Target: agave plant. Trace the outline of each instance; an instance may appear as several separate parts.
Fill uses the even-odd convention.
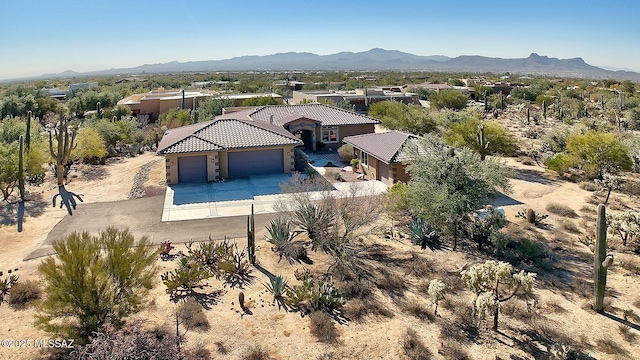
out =
[[[283,242],[289,242],[293,240],[301,231],[294,231],[293,226],[291,222],[285,218],[281,217],[277,217],[269,222],[266,228],[269,233],[269,238],[265,239],[271,243],[277,245]]]
[[[426,249],[428,247],[432,250],[438,243],[439,239],[436,230],[434,229],[421,218],[414,218],[408,226],[409,231],[413,241],[415,245],[420,245],[422,250]]]
[[[307,232],[311,241],[312,241],[314,251],[317,247],[317,242],[324,232],[325,233],[333,226],[335,219],[329,208],[317,206],[314,202],[309,201],[302,204],[299,208],[294,211],[295,224],[299,226]]]
[[[270,282],[269,284],[264,283],[265,288],[271,293],[272,293],[274,297],[273,302],[278,302],[278,308],[285,303],[284,297],[286,292],[287,286],[287,280],[280,275],[269,278]]]

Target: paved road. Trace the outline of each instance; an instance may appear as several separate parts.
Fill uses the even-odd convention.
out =
[[[57,239],[62,238],[74,232],[87,232],[98,235],[99,231],[109,226],[115,226],[121,228],[128,227],[136,238],[146,235],[156,244],[168,240],[174,243],[181,243],[207,240],[211,234],[212,239],[221,239],[226,236],[233,237],[246,237],[247,215],[230,217],[166,222],[161,222],[163,208],[164,196],[155,196],[147,198],[112,202],[80,204],[72,216],[66,215],[51,231],[40,248],[29,255],[24,260],[28,260],[48,255],[55,253],[50,243]],[[277,214],[259,214],[255,216],[255,225],[259,236],[270,219],[274,218]]]

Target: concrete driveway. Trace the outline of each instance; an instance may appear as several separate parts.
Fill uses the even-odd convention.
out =
[[[256,214],[269,213],[275,212],[274,205],[278,199],[282,198],[280,184],[287,181],[291,178],[291,174],[269,174],[237,179],[229,179],[222,182],[175,184],[167,187],[163,209],[162,222],[246,215],[250,213],[252,203]]]
[[[175,243],[183,243],[191,241],[206,241],[211,235],[211,239],[222,239],[226,236],[232,238],[246,238],[246,232],[247,216],[250,210],[239,216],[222,217],[205,219],[165,222],[161,221],[164,196],[157,196],[147,198],[110,202],[80,204],[72,216],[67,214],[49,233],[41,247],[25,258],[27,260],[53,254],[52,241],[65,237],[73,232],[87,232],[96,235],[110,225],[120,228],[129,228],[135,237],[148,236],[152,242],[157,243],[168,240]],[[255,224],[258,236],[264,231],[266,224],[277,214],[270,213],[255,215]]]

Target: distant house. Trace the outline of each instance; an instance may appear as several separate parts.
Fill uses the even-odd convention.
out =
[[[233,94],[221,95],[217,92],[204,89],[198,90],[183,90],[181,89],[167,90],[160,88],[147,93],[134,94],[119,101],[117,105],[127,106],[136,116],[143,115],[148,115],[152,120],[157,120],[160,115],[167,112],[171,109],[181,108],[183,96],[185,109],[195,109],[200,102],[213,98],[220,97],[228,98],[234,101],[234,106],[239,106],[245,100],[249,98],[266,97],[281,99],[280,95],[273,93],[245,94]]]
[[[311,151],[321,148],[338,148],[345,137],[373,132],[378,120],[341,109],[321,104],[287,106],[266,106],[237,111],[222,115],[211,121],[168,130],[164,135],[158,147],[158,154],[166,155],[166,177],[169,184],[197,181],[207,181],[272,173],[287,173],[294,170],[294,147],[304,147]]]
[[[406,87],[404,86],[390,86],[368,89],[359,89],[347,91],[316,90],[300,91],[294,91],[292,97],[293,104],[301,104],[307,102],[322,102],[331,101],[335,103],[347,102],[354,107],[354,111],[361,113],[366,113],[368,105],[374,103],[382,101],[394,101],[401,102],[408,105],[414,104],[419,105],[419,95],[401,91]]]
[[[408,182],[410,177],[406,170],[406,165],[401,162],[409,159],[407,148],[413,145],[417,146],[417,141],[421,138],[415,135],[398,131],[392,131],[383,133],[374,133],[348,137],[344,138],[344,142],[353,146],[354,150],[354,157],[359,160],[359,169],[364,173],[376,180],[380,180],[387,185],[390,186],[397,182]]]

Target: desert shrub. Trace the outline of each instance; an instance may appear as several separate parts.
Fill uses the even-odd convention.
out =
[[[201,331],[207,331],[210,327],[209,323],[202,307],[194,298],[190,298],[183,302],[179,305],[176,311],[176,315],[180,323],[187,329],[193,329]]]
[[[536,260],[544,255],[544,249],[542,245],[536,241],[527,238],[523,238],[516,244],[516,251],[517,255],[520,259],[525,261],[532,260]]]
[[[471,357],[461,344],[453,341],[447,341],[442,343],[441,348],[437,351],[441,355],[446,359],[459,360],[467,360],[472,359]]]
[[[579,183],[579,187],[584,190],[587,191],[593,192],[598,191],[600,187],[596,184],[593,182],[587,181],[583,181]]]
[[[410,301],[405,305],[404,310],[409,314],[417,318],[417,319],[434,321],[435,317],[434,314],[428,310],[426,306],[420,301],[414,299]]]
[[[162,282],[167,287],[167,291],[173,299],[178,295],[192,292],[194,287],[199,286],[200,282],[213,276],[212,274],[205,269],[201,264],[186,257],[181,257],[179,260],[178,267],[172,271],[168,271],[161,275]]]
[[[74,360],[94,359],[111,360],[136,360],[140,359],[151,360],[170,360],[183,358],[177,349],[176,342],[176,338],[168,333],[162,332],[154,332],[143,330],[144,323],[140,320],[118,331],[100,332],[94,334],[89,343],[85,345],[77,346],[72,353],[68,355],[68,358]]]
[[[139,312],[150,299],[146,296],[151,288],[157,272],[155,265],[158,254],[158,247],[152,244],[146,236],[137,241],[128,230],[119,230],[110,226],[96,237],[87,233],[74,233],[53,243],[57,256],[45,259],[38,268],[43,277],[46,297],[38,306],[37,324],[46,331],[76,339],[80,342],[85,342],[96,332],[102,331],[105,326],[109,325],[117,328],[121,326],[125,317]]]
[[[425,345],[414,330],[408,327],[402,339],[402,348],[404,352],[408,359],[413,360],[424,360],[432,358],[432,353]]]
[[[41,290],[40,286],[37,281],[29,280],[25,280],[19,282],[12,286],[10,293],[9,305],[15,308],[24,308],[28,306],[32,301],[37,300],[41,298]]]
[[[445,298],[446,285],[441,281],[437,279],[432,279],[429,284],[428,290],[427,291],[431,302],[435,307],[434,314],[437,315],[437,311],[439,302]]]
[[[337,340],[338,334],[333,321],[329,315],[321,311],[317,311],[312,313],[309,317],[310,326],[310,330],[311,334],[315,336],[319,341],[323,342],[332,343]]]
[[[571,134],[570,128],[566,126],[559,126],[549,129],[542,137],[543,145],[543,149],[550,151],[554,153],[559,153],[565,151],[567,144],[567,140]]]
[[[617,327],[624,340],[630,343],[634,343],[637,337],[637,336],[630,326],[625,324],[621,324]]]
[[[596,343],[598,350],[607,354],[623,355],[627,354],[627,351],[611,339],[597,339]]]
[[[241,360],[266,360],[270,359],[270,357],[268,351],[260,346],[256,345],[249,347],[246,351],[242,356]]]
[[[575,234],[581,234],[581,230],[575,225],[575,223],[569,220],[563,220],[561,224],[562,229],[570,233]]]
[[[353,157],[354,155],[353,146],[349,144],[345,144],[341,146],[340,146],[337,151],[339,156],[342,161],[346,162],[350,161]]]
[[[568,206],[562,204],[556,203],[550,203],[546,205],[545,209],[551,213],[561,216],[566,217],[574,218],[578,217],[578,216],[573,209]]]
[[[321,280],[317,280],[312,277],[307,275],[303,280],[303,285],[286,291],[287,297],[287,302],[291,305],[297,308],[304,314],[320,311],[332,312],[341,308],[344,304],[343,296],[331,281],[326,282]]]

